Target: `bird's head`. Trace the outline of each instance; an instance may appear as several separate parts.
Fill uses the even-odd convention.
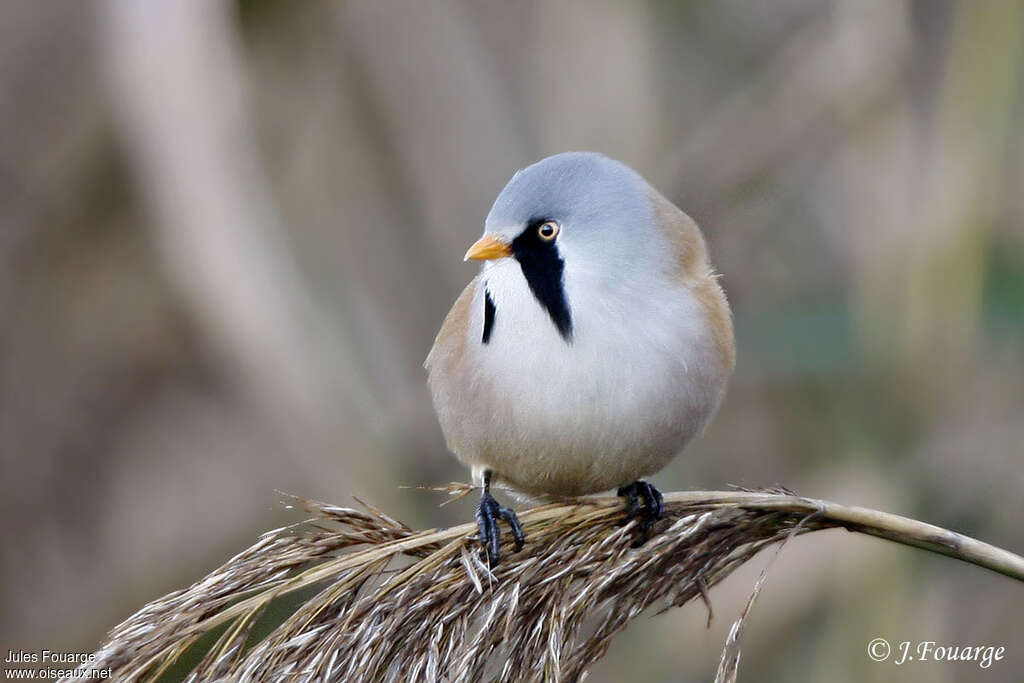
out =
[[[467,251],[465,258],[488,261],[488,267],[503,266],[504,258],[517,261],[536,299],[546,309],[565,340],[572,338],[572,296],[598,296],[625,287],[634,290],[662,275],[672,257],[664,231],[659,228],[654,198],[657,194],[640,175],[624,164],[597,153],[571,152],[548,157],[516,173],[500,193],[486,218],[484,235]]]

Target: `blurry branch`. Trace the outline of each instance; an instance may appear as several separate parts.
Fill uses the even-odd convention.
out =
[[[314,517],[306,523],[274,531],[194,585],[152,602],[113,630],[108,641],[97,653],[96,668],[111,667],[117,680],[155,679],[188,651],[191,680],[284,680],[292,676],[320,680],[382,680],[398,677],[411,680],[578,680],[606,651],[613,637],[649,606],[669,609],[700,597],[710,609],[709,590],[764,548],[799,534],[829,528],[843,528],[947,555],[1024,581],[1024,558],[946,529],[888,513],[774,492],[679,492],[666,495],[666,517],[643,546],[633,549],[634,522],[623,525],[623,502],[614,498],[577,499],[535,507],[520,514],[529,542],[517,555],[506,545],[501,565],[486,567],[474,539],[474,523],[441,530],[415,531],[369,505],[360,510],[301,500]],[[736,680],[740,626],[765,578],[763,573],[742,617],[733,628],[719,673],[720,680]],[[269,618],[282,597],[304,589],[302,603],[288,617]],[[448,492],[466,494],[471,488],[453,483]]]
[[[899,85],[911,45],[903,18],[904,6],[884,3],[869,6],[853,5],[839,7],[813,18],[782,45],[777,54],[754,79],[729,97],[698,125],[666,159],[657,177],[665,179],[662,186],[683,185],[691,205],[704,197],[722,197],[737,188],[741,188],[769,168],[784,168],[806,149],[819,149],[807,143],[815,135],[823,136],[822,145],[836,136],[826,133],[835,120],[854,121]]]
[[[851,181],[877,188],[878,201],[864,202],[860,192],[860,207],[849,207],[855,225],[873,225],[865,234],[859,267],[871,270],[855,280],[861,290],[867,343],[878,344],[875,330],[894,329],[897,343],[886,342],[900,354],[900,362],[927,393],[936,382],[954,386],[981,329],[985,268],[1004,193],[1014,191],[1004,184],[1006,159],[1017,130],[1014,112],[1019,111],[1024,29],[1024,4],[1005,0],[996,2],[954,4],[953,25],[938,89],[933,120],[921,120],[905,108],[893,139],[914,130],[911,140],[920,141],[904,169],[896,166],[883,171],[892,154],[887,144],[863,145],[871,156],[860,170],[874,179]],[[881,266],[883,278],[875,274]]]
[[[338,377],[339,356],[346,348],[327,328],[294,261],[263,173],[246,104],[246,76],[228,4],[196,0],[171,3],[139,3],[132,0],[108,0],[103,4],[104,60],[111,82],[115,114],[142,188],[158,218],[150,223],[163,271],[216,357],[255,398],[259,407],[285,430],[297,422],[315,435],[330,428],[341,414],[373,416],[368,389],[359,382],[358,364],[349,357],[345,392],[332,391],[330,379]],[[355,396],[349,410],[338,410],[338,395]]]

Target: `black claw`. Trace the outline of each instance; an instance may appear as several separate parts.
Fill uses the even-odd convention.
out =
[[[664,502],[662,494],[651,484],[641,480],[636,481],[618,489],[618,495],[627,498],[627,520],[639,517],[638,535],[632,547],[639,547],[645,543],[654,524],[664,517]]]
[[[498,512],[500,518],[508,523],[511,529],[513,535],[515,552],[521,551],[525,543],[525,536],[519,521],[514,511],[509,508],[499,507]]]
[[[496,516],[493,509],[497,504],[489,494],[485,493],[480,499],[476,513],[476,519],[478,526],[480,539],[487,552],[489,558],[494,564],[498,555],[499,533]]]
[[[519,521],[513,509],[501,506],[489,492],[490,473],[486,472],[484,482],[484,489],[477,507],[476,518],[481,542],[486,550],[490,566],[496,566],[500,561],[500,530],[498,521],[502,520],[509,524],[514,538],[514,547],[516,552],[522,549],[526,539]]]

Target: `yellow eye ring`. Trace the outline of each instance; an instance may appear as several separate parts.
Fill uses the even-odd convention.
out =
[[[544,241],[549,242],[553,241],[557,236],[560,230],[559,225],[553,221],[546,221],[537,227],[537,235]]]

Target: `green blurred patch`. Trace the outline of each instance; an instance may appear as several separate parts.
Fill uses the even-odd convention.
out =
[[[863,363],[857,348],[852,314],[848,299],[836,293],[834,296],[798,297],[782,302],[778,306],[758,311],[737,312],[736,319],[738,354],[742,364],[755,369],[755,373],[775,377],[794,377],[827,374],[845,374],[855,371]]]
[[[994,240],[986,258],[986,269],[983,294],[983,310],[985,331],[993,338],[1010,337],[1024,343],[1024,242],[1004,239]]]

